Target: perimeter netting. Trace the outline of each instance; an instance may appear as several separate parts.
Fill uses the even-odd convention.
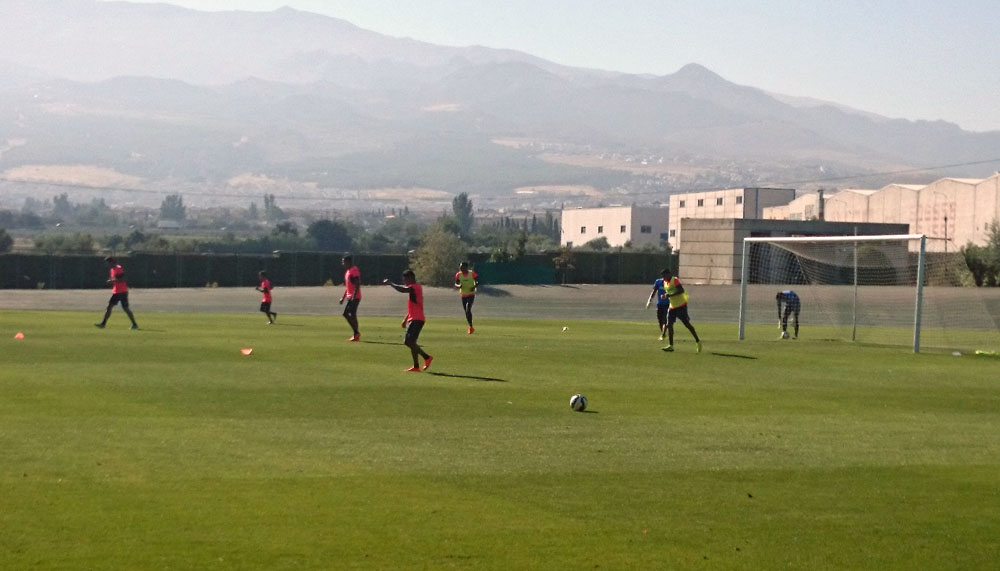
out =
[[[774,238],[749,238],[745,244],[745,278],[741,307],[741,337],[779,337],[776,292],[792,289],[801,300],[800,326],[802,338],[842,340],[907,346],[965,351],[980,349],[996,350],[1000,345],[1000,308],[990,307],[975,284],[962,254],[957,252],[921,252],[921,236],[874,237]]]

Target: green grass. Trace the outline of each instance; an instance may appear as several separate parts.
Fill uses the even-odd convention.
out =
[[[421,339],[435,360],[430,373],[403,373],[410,360],[396,318],[362,318],[363,343],[345,343],[349,330],[341,317],[280,316],[277,326],[265,326],[260,316],[139,314],[141,330],[131,332],[118,309],[105,331],[92,327],[96,314],[68,312],[0,312],[0,568],[5,569],[851,569],[995,569],[1000,550],[1000,361],[981,357],[910,353],[906,348],[824,341],[734,341],[733,325],[698,324],[706,352],[697,355],[687,330],[679,329],[676,353],[662,353],[652,323],[480,319],[475,336],[467,336],[461,319],[431,319]],[[591,399],[589,412],[573,413],[567,401],[577,391]],[[762,328],[749,337],[774,339],[776,332]]]

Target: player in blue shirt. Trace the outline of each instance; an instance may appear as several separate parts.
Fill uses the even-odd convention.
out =
[[[659,341],[663,341],[667,334],[668,314],[670,303],[669,297],[665,296],[666,290],[665,282],[663,277],[654,280],[653,289],[646,303],[647,309],[654,298],[657,300],[656,308],[657,312],[657,319],[660,331]],[[670,273],[666,270],[662,270],[661,276]]]
[[[799,315],[801,308],[801,303],[797,294],[791,290],[783,290],[776,294],[779,323],[782,331],[782,337],[787,339],[787,328],[789,315],[794,317],[794,338],[797,339],[799,331]],[[784,311],[781,310],[784,304]]]

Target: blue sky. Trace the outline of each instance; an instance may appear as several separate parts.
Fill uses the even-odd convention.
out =
[[[170,4],[208,11],[231,10],[269,11],[285,6],[344,19],[362,28],[388,35],[453,46],[478,45],[519,50],[565,65],[660,75],[671,74],[687,63],[699,63],[733,82],[781,93],[832,101],[890,117],[950,121],[972,131],[1000,130],[1000,46],[996,41],[1000,9],[998,0],[866,0],[759,0],[752,2],[733,0],[633,0],[627,3],[609,0],[166,0]]]

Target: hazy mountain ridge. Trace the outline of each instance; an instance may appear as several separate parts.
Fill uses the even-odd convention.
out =
[[[0,110],[0,139],[20,141],[0,154],[0,171],[26,164],[95,164],[154,181],[168,177],[212,182],[246,172],[283,176],[336,188],[364,188],[422,186],[458,193],[470,187],[485,195],[509,193],[520,185],[588,184],[606,189],[639,184],[599,170],[544,164],[531,149],[500,149],[491,139],[541,140],[563,152],[616,153],[682,158],[686,164],[711,169],[730,160],[745,166],[716,178],[736,184],[793,180],[823,165],[837,173],[970,162],[993,158],[1000,145],[1000,132],[968,133],[949,123],[891,119],[822,104],[787,103],[757,88],[734,84],[696,63],[667,76],[636,75],[565,67],[520,52],[479,47],[449,47],[383,36],[338,19],[285,8],[268,13],[234,12],[204,13],[166,5],[84,0],[0,0]],[[655,179],[664,192],[684,187],[684,178]]]

